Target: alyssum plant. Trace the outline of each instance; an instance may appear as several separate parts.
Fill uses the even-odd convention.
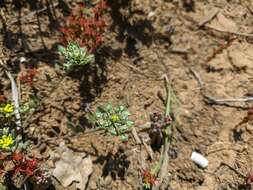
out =
[[[89,53],[85,47],[80,47],[77,43],[71,42],[67,45],[67,47],[66,48],[62,46],[59,46],[58,49],[59,54],[63,55],[65,59],[65,64],[64,62],[63,67],[66,72],[70,72],[81,67],[86,65],[87,64],[94,62],[95,58],[94,55]]]
[[[98,107],[95,113],[93,113],[90,117],[90,121],[96,125],[97,127],[102,128],[111,133],[112,135],[120,137],[122,141],[124,141],[128,140],[128,137],[126,133],[128,129],[132,128],[133,123],[134,122],[129,119],[130,113],[123,105],[122,107],[122,105],[114,107],[110,104],[106,104],[108,105],[102,107]]]

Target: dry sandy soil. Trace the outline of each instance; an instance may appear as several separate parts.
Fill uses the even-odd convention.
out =
[[[252,172],[253,146],[253,124],[244,120],[252,103],[243,101],[215,101],[221,99],[239,98],[253,95],[253,0],[108,0],[109,9],[107,14],[108,26],[105,36],[105,42],[96,56],[96,64],[88,66],[81,71],[66,77],[60,82],[62,74],[55,69],[55,65],[62,60],[57,55],[57,46],[59,42],[59,27],[64,23],[64,19],[76,1],[59,1],[47,0],[39,2],[13,0],[11,3],[7,0],[1,4],[1,48],[12,72],[16,74],[24,68],[35,67],[41,72],[36,83],[37,95],[43,99],[43,103],[33,114],[28,123],[27,132],[28,136],[33,139],[35,146],[34,150],[41,160],[48,162],[49,152],[55,149],[60,142],[64,141],[72,150],[84,152],[92,157],[94,170],[87,185],[87,189],[105,189],[136,190],[141,188],[141,170],[158,160],[160,153],[156,151],[153,162],[149,159],[145,148],[141,145],[137,145],[131,137],[127,145],[107,134],[97,132],[85,134],[82,130],[91,130],[86,118],[88,106],[91,110],[108,102],[127,105],[137,128],[149,121],[149,115],[155,111],[164,112],[165,90],[162,75],[167,74],[178,100],[174,107],[174,112],[177,124],[173,129],[173,137],[169,153],[168,177],[160,189],[177,190],[235,190],[252,189],[245,182],[245,176]],[[190,160],[191,152],[195,150],[206,156],[209,161],[208,169],[201,169]],[[6,77],[1,73],[0,84],[1,92],[8,94],[10,85]],[[22,96],[25,100],[31,91],[23,86]],[[68,189],[62,187],[55,181],[55,189]],[[208,16],[215,12],[215,16],[203,23]],[[25,57],[26,61],[20,65],[20,57]],[[70,120],[74,125],[70,128],[66,127]],[[143,131],[139,136],[146,136]],[[47,80],[49,75],[52,80]]]

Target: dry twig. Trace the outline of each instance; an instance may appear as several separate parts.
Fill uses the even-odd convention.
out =
[[[221,162],[220,165],[221,166],[219,166],[214,173],[219,169],[219,167],[224,166],[226,166],[230,169],[236,173],[240,176],[244,178],[248,177],[241,172],[228,164],[224,162]]]
[[[204,83],[201,78],[199,74],[192,68],[189,68],[190,71],[194,77],[197,81],[201,89],[203,87]]]
[[[214,26],[206,25],[204,26],[208,28],[219,32],[231,34],[244,37],[251,37],[252,39],[253,35],[253,34],[247,33],[238,32],[234,31],[230,31],[218,28],[212,27]]]
[[[230,38],[225,44],[221,44],[216,50],[215,48],[212,54],[213,55],[208,56],[206,60],[206,62],[209,62],[219,54],[220,54],[226,49],[228,49],[237,38],[237,37],[234,36]]]
[[[135,128],[136,127],[133,127],[131,133],[132,131],[132,134],[137,144],[141,144],[142,143],[141,139],[140,139],[138,134]]]
[[[142,142],[147,152],[150,157],[151,160],[155,159],[154,158],[153,154],[154,156],[154,153],[151,147],[148,145],[142,140]]]
[[[182,54],[187,54],[188,52],[188,50],[184,48],[175,48],[177,47],[173,48],[169,50],[171,53]]]
[[[248,102],[253,101],[253,97],[242,97],[230,98],[224,99],[226,98],[221,98],[221,99],[213,97],[209,95],[208,95],[202,91],[202,87],[204,87],[204,83],[200,76],[194,69],[190,68],[189,69],[193,75],[196,80],[197,80],[199,85],[201,89],[201,93],[205,99],[204,100],[209,103],[212,104],[225,105],[230,106],[232,106],[226,103],[241,102]]]
[[[246,97],[234,98],[222,99],[218,99],[211,96],[205,95],[204,96],[205,98],[211,102],[209,103],[216,103],[218,104],[223,103],[238,102],[246,102],[253,101],[253,97]]]
[[[215,16],[219,13],[219,9],[215,8],[211,10],[198,24],[199,27],[202,27],[203,26],[214,18],[215,18]]]

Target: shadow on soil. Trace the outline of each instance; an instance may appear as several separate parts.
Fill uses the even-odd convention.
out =
[[[124,180],[127,169],[129,168],[130,162],[127,157],[124,151],[124,150],[119,148],[117,152],[114,154],[113,155],[110,151],[106,156],[101,155],[97,155],[97,159],[94,162],[94,164],[99,164],[103,165],[102,173],[102,177],[105,177],[109,175],[111,176],[113,180],[116,180],[118,177],[120,180]],[[95,148],[94,146],[93,148]]]

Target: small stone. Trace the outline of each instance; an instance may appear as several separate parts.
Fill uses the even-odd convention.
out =
[[[47,163],[48,167],[53,168],[55,167],[55,165],[53,161],[54,160],[51,160],[47,161]]]
[[[253,126],[251,124],[247,123],[246,125],[246,129],[249,133],[253,133]]]
[[[28,60],[24,57],[20,57],[19,59],[20,63],[23,63],[27,61]]]
[[[109,176],[105,176],[107,177],[103,180],[103,186],[107,186],[111,184],[112,180],[113,179]]]
[[[225,0],[217,0],[217,5],[220,7],[224,7],[227,3],[227,1]]]
[[[95,182],[93,181],[91,181],[89,185],[90,189],[92,190],[96,190],[97,188],[97,186]]]
[[[178,156],[178,150],[173,148],[170,148],[168,152],[169,157],[172,159],[176,159]]]
[[[148,17],[148,19],[152,18],[155,14],[156,13],[152,11],[150,12],[149,13],[147,17]]]
[[[76,111],[80,110],[80,106],[79,102],[76,102],[72,104],[73,109]]]

